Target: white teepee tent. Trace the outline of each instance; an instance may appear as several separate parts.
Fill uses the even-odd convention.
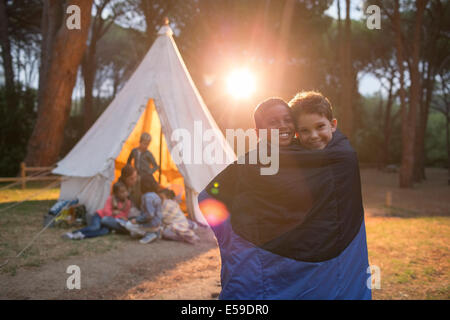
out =
[[[59,162],[53,172],[64,176],[61,187],[60,198],[67,200],[77,198],[91,214],[102,207],[110,193],[112,182],[117,179],[121,169],[125,164],[130,151],[139,144],[139,137],[142,132],[150,132],[153,138],[149,148],[162,168],[162,177],[155,176],[163,185],[170,186],[181,180],[185,187],[186,206],[191,216],[201,222],[206,223],[198,208],[197,195],[213,177],[225,168],[227,164],[235,160],[235,154],[225,139],[204,103],[191,78],[172,37],[173,33],[169,26],[164,26],[160,29],[158,37],[134,73],[101,116],[71,151]],[[200,124],[203,130],[212,129],[215,135],[212,140],[216,145],[215,150],[222,150],[225,162],[221,164],[194,163],[183,163],[176,165],[170,156],[176,145],[170,137],[175,129],[183,129],[194,135]]]

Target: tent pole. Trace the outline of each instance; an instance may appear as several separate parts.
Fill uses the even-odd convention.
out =
[[[162,132],[162,125],[160,128],[159,146],[159,177],[158,181],[159,185],[161,183],[162,165]]]

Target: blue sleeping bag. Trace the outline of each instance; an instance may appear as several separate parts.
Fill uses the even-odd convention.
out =
[[[371,292],[367,285],[369,268],[359,170],[356,154],[345,136],[337,130],[328,146],[322,150],[307,150],[296,144],[279,149],[279,170],[276,175],[260,175],[261,162],[251,165],[247,153],[245,164],[233,163],[215,177],[199,195],[199,204],[218,241],[222,263],[221,277],[222,289],[219,299],[371,299]],[[222,219],[217,219],[211,207],[201,205],[209,201],[224,207],[227,212]]]

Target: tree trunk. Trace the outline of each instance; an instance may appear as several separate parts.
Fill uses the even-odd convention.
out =
[[[273,77],[274,91],[279,93],[279,95],[284,94],[282,85],[287,65],[286,64],[286,60],[289,44],[289,37],[292,24],[293,15],[295,11],[295,1],[291,0],[284,1],[284,6],[280,20],[280,32],[278,36],[278,42],[275,48],[275,62],[273,66]]]
[[[41,53],[41,57],[39,73],[38,107],[42,104],[42,98],[47,81],[49,67],[51,63],[52,55],[56,34],[63,22],[63,13],[64,7],[62,1],[49,0],[51,1],[44,1],[43,6],[41,28],[42,32]]]
[[[350,7],[350,0],[346,0],[346,16],[342,40],[342,49],[341,62],[342,86],[340,101],[340,106],[342,118],[341,122],[342,126],[341,125],[342,130],[350,139],[353,134],[353,86],[354,88],[353,70],[351,56],[351,30]]]
[[[102,17],[102,14],[105,8],[110,2],[110,0],[103,0],[100,5],[96,5],[96,14],[92,23],[90,38],[90,40],[82,60],[82,72],[84,83],[84,98],[83,109],[84,117],[83,123],[84,131],[87,131],[92,125],[94,118],[94,99],[93,94],[94,84],[97,72],[96,50],[98,42],[110,27],[113,22],[109,22],[106,26]]]
[[[72,92],[76,80],[77,70],[86,47],[86,43],[91,17],[91,9],[93,0],[74,0],[68,1],[68,5],[76,5],[80,8],[81,16],[81,28],[70,30],[66,27],[65,20],[61,25],[55,37],[52,51],[44,53],[44,56],[51,55],[50,62],[48,69],[47,79],[41,98],[36,123],[28,144],[25,161],[27,165],[42,166],[47,166],[52,165],[57,161],[63,140],[64,130],[70,110]],[[59,5],[59,1],[48,1],[48,12],[52,11],[52,7]]]
[[[14,87],[14,72],[12,64],[12,60],[11,49],[8,30],[8,18],[6,8],[6,0],[0,0],[0,40],[2,52],[3,67],[4,71],[5,79],[5,87],[7,94],[13,94],[15,90]]]
[[[82,62],[82,72],[84,83],[84,91],[83,114],[83,125],[85,133],[89,129],[92,123],[93,119],[93,90],[96,73],[95,52],[95,46],[97,45],[91,42],[91,43],[86,52]]]
[[[391,115],[392,111],[393,97],[394,75],[393,74],[390,80],[390,83],[387,102],[384,117],[385,117],[384,122],[384,141],[382,153],[382,163],[384,167],[389,164],[390,154],[389,150],[390,148],[391,131],[392,124]]]
[[[431,71],[431,66],[428,66],[427,75],[424,88],[426,93],[425,94],[425,98],[420,105],[420,117],[418,123],[415,151],[416,153],[416,159],[414,173],[414,182],[420,182],[426,179],[425,170],[425,162],[426,158],[425,151],[425,138],[427,127],[428,118],[430,106],[432,95],[434,88],[434,82],[435,74]]]
[[[420,49],[421,30],[424,11],[427,0],[417,0],[416,3],[417,10],[415,20],[412,47],[412,57],[410,67],[410,79],[411,83],[409,105],[409,109],[403,103],[402,116],[402,156],[400,172],[400,188],[411,188],[413,185],[415,153],[416,123],[416,116],[419,103],[421,87],[420,82],[420,76],[418,68]],[[395,19],[398,50],[403,48],[401,41],[400,16],[399,9],[399,1],[397,0],[395,4]],[[403,73],[403,58],[399,58],[399,67],[402,67],[401,73]]]

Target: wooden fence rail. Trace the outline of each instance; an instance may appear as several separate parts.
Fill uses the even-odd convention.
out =
[[[40,181],[57,180],[62,178],[58,176],[47,176],[49,175],[41,176],[40,175],[34,176],[27,176],[27,172],[41,172],[50,171],[55,168],[54,166],[50,167],[27,167],[25,163],[21,161],[20,168],[21,168],[20,173],[20,177],[0,177],[0,182],[21,182],[22,189],[26,189],[26,182],[33,181]]]

